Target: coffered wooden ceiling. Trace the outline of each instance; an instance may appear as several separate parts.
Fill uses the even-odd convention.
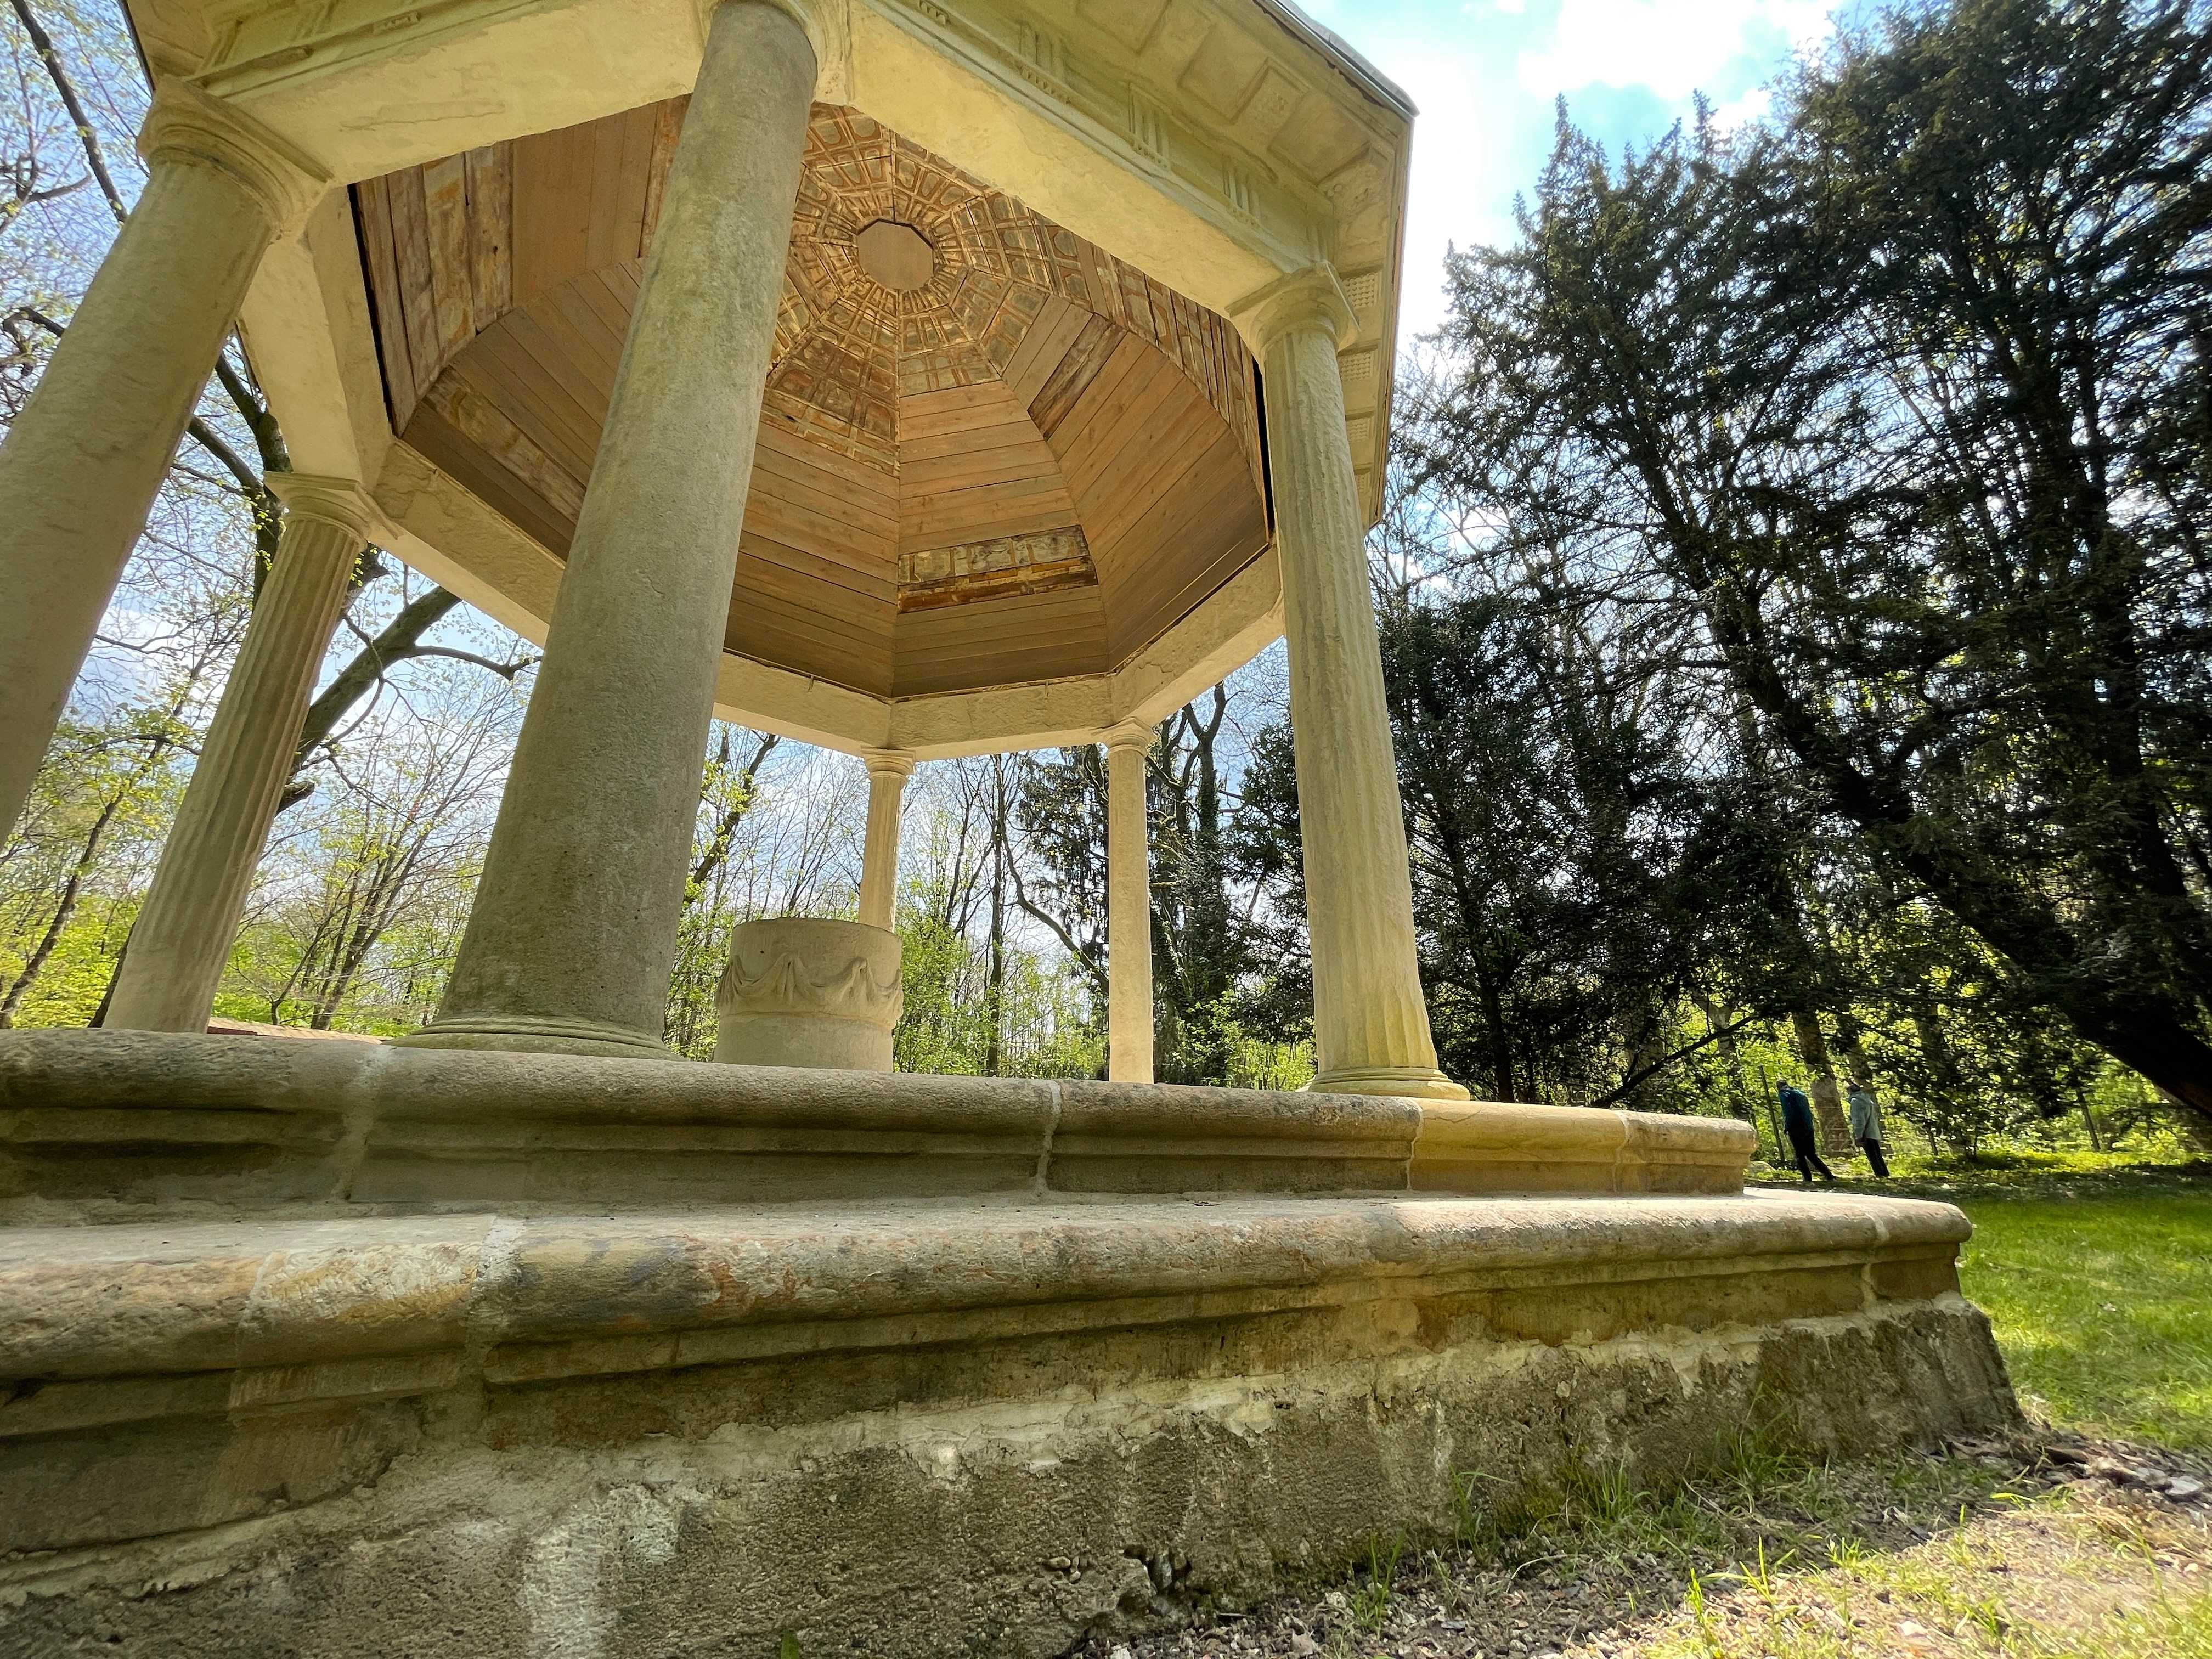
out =
[[[817,105],[811,125],[726,641],[726,650],[881,696],[910,696],[1100,673],[1127,659],[1261,551],[1268,538],[1253,363],[1231,325],[853,110]],[[390,174],[353,187],[392,424],[404,441],[557,555],[567,555],[686,102],[678,100]]]

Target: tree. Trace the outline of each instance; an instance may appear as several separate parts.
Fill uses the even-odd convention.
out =
[[[1095,1005],[1103,1009],[1109,996],[1107,825],[1107,780],[1103,750],[1094,744],[1055,751],[1048,756],[1024,755],[1017,761],[1016,807],[1018,829],[1040,867],[1037,876],[1026,878],[1018,860],[1014,870],[1017,901],[1023,911],[1049,930],[1082,975]]]
[[[1236,995],[1252,961],[1232,893],[1223,823],[1228,803],[1223,762],[1231,696],[1225,682],[1163,722],[1147,760],[1148,833],[1156,1038],[1155,1074],[1162,1082],[1229,1084],[1243,1036]]]
[[[504,684],[453,671],[436,710],[418,717],[396,714],[366,726],[331,763],[337,785],[272,852],[216,1006],[235,1012],[243,995],[252,1017],[331,1030],[343,1019],[356,1027],[404,1030],[435,1004],[488,843],[499,787],[520,722],[520,700]],[[388,947],[396,939],[405,945],[395,957]]]
[[[1705,124],[1615,163],[1565,125],[1516,247],[1454,261],[1453,384],[1425,437],[1425,477],[1512,554],[1562,550],[1626,603],[1695,623],[1695,670],[1746,703],[1802,787],[1895,885],[1939,902],[2001,957],[2024,992],[2200,1114],[2212,1115],[2212,968],[2203,860],[2208,569],[2200,542],[2212,431],[2205,418],[2202,275],[2206,256],[2212,29],[2198,7],[1964,0],[1952,9],[1896,15],[1793,84],[1779,131],[1725,140]]]

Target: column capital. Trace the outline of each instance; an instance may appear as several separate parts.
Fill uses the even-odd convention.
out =
[[[1097,739],[1110,751],[1133,749],[1148,755],[1156,737],[1155,728],[1144,722],[1132,720],[1123,721],[1101,731]]]
[[[825,101],[842,101],[846,59],[845,31],[848,21],[842,0],[697,0],[702,38],[711,27],[714,15],[726,6],[741,4],[763,5],[787,15],[801,27],[815,55],[817,80],[816,96]]]
[[[877,749],[862,751],[861,757],[869,776],[888,775],[904,780],[911,775],[916,764],[915,757],[911,751],[891,749]]]
[[[216,168],[241,185],[260,204],[279,235],[289,234],[329,189],[332,175],[307,153],[225,100],[217,99],[183,79],[167,78],[158,82],[154,101],[138,137],[137,151],[149,165],[162,160]]]
[[[1255,356],[1264,361],[1268,347],[1288,333],[1308,329],[1326,332],[1335,347],[1346,343],[1356,331],[1356,313],[1332,265],[1318,264],[1287,274],[1249,294],[1230,307],[1230,315]]]
[[[367,542],[378,539],[390,530],[386,517],[358,482],[343,477],[295,473],[265,473],[264,485],[285,504],[289,515],[301,515],[325,520]]]

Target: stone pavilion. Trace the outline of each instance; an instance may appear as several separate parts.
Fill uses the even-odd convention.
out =
[[[702,1652],[1042,1655],[1225,1609],[1341,1568],[1374,1534],[1448,1531],[1457,1504],[1624,1463],[1655,1480],[1711,1459],[1750,1425],[1839,1449],[2000,1425],[2015,1411],[1984,1322],[1956,1288],[1963,1218],[1938,1204],[1745,1193],[1752,1132],[1735,1121],[1475,1102],[1437,1068],[1418,975],[1404,836],[1363,551],[1384,465],[1412,105],[1342,41],[1280,0],[133,0],[129,12],[155,82],[145,191],[0,453],[0,818],[12,823],[217,349],[239,329],[290,446],[283,539],[119,973],[105,1030],[0,1035],[0,1646],[21,1653],[638,1655]],[[461,954],[436,1019],[389,1045],[208,1032],[211,1001],[356,559],[373,542],[544,647]],[[889,1071],[900,794],[920,760],[1097,741],[1109,752],[1109,1079],[915,1078]],[[1285,635],[1311,925],[1318,1079],[1300,1095],[1153,1085],[1143,762],[1155,722]],[[706,732],[714,714],[863,756],[872,779],[860,920],[741,929],[723,991],[723,1064],[678,1060],[660,1037]]]

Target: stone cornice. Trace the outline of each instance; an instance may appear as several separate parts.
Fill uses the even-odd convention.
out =
[[[161,83],[137,143],[139,154],[149,165],[163,161],[216,168],[242,185],[262,206],[280,235],[293,230],[331,185],[331,174],[312,156],[242,111],[183,80],[167,79]]]
[[[1279,265],[1328,246],[1337,207],[1324,181],[1267,154],[1270,136],[1247,122],[1243,127],[1191,99],[1162,63],[1098,33],[1066,0],[857,0],[1045,118]],[[1282,95],[1267,100],[1272,110],[1307,90],[1279,73],[1273,82]]]

